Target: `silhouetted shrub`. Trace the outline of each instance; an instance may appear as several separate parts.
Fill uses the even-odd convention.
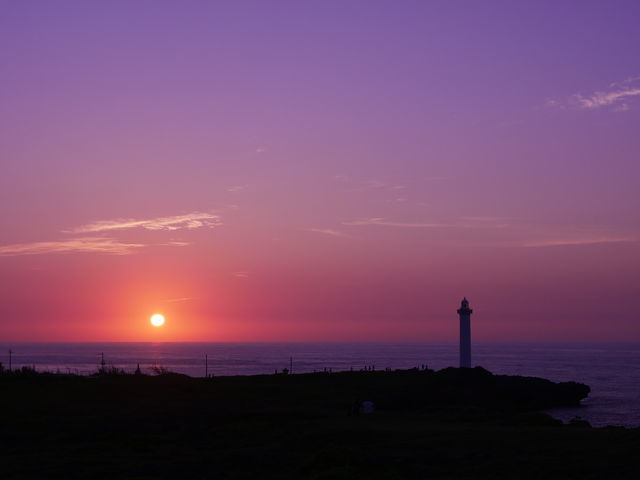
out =
[[[165,375],[169,375],[174,373],[167,368],[163,366],[159,365],[152,365],[150,368],[153,374],[158,376]]]
[[[127,372],[123,369],[118,368],[113,365],[104,366],[104,365],[99,368],[97,372],[92,375],[95,376],[120,376],[127,375]]]
[[[568,425],[569,427],[580,428],[592,428],[591,424],[587,421],[578,416],[575,417],[569,420]]]

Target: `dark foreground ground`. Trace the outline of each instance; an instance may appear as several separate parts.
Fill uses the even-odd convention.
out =
[[[451,369],[440,371],[366,372],[197,379],[177,375],[143,376],[108,375],[92,377],[0,374],[0,479],[28,478],[93,479],[103,478],[166,479],[397,479],[538,479],[551,478],[601,479],[640,479],[640,430],[562,425],[547,416],[529,411],[578,402],[589,390],[580,384],[555,384],[537,379],[495,376],[481,369],[465,370]],[[376,401],[377,410],[372,415],[356,415],[351,412],[356,401]]]

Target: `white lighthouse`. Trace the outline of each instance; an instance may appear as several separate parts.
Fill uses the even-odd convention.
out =
[[[457,311],[460,321],[460,368],[471,368],[471,334],[470,317],[473,310],[469,308],[469,303],[465,296],[461,302],[461,306]]]

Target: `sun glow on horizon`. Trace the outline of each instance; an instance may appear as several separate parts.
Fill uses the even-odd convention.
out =
[[[165,322],[165,318],[162,314],[156,313],[157,314],[153,314],[150,318],[150,323],[155,327],[159,327],[163,326]]]

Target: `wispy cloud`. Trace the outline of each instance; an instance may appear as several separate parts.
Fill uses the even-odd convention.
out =
[[[235,185],[227,187],[226,191],[227,190],[229,192],[237,192],[245,190],[248,186],[248,185],[244,184],[246,185]]]
[[[487,216],[463,216],[457,224],[458,226],[467,227],[476,227],[499,228],[504,228],[510,226],[514,219],[513,217]]]
[[[190,244],[189,242],[179,241],[168,241],[170,242],[161,243],[156,245],[163,246],[189,246]]]
[[[248,278],[249,276],[249,272],[245,271],[236,271],[238,272],[233,272],[232,275],[237,278]]]
[[[630,77],[620,82],[614,82],[610,84],[608,90],[596,91],[589,94],[576,93],[570,96],[566,101],[562,101],[555,99],[548,99],[544,104],[545,107],[552,108],[559,108],[564,109],[570,107],[592,110],[599,109],[605,107],[615,107],[611,110],[618,112],[630,110],[630,106],[622,101],[628,101],[640,95],[640,77]]]
[[[407,187],[404,185],[390,184],[379,180],[371,179],[356,184],[348,190],[356,192],[360,191],[391,190],[405,190]]]
[[[580,94],[576,94],[573,98],[582,108],[595,109],[615,104],[623,99],[640,95],[640,88],[630,88],[626,87],[621,89],[606,92],[598,91],[588,96],[584,96]]]
[[[373,191],[380,190],[378,191],[393,190],[404,190],[408,188],[404,185],[390,183],[376,179],[360,180],[353,180],[350,176],[343,174],[338,174],[333,177],[336,181],[349,186],[348,191],[354,192]]]
[[[564,105],[559,101],[555,99],[548,99],[544,102],[543,106],[547,108],[553,108],[557,107],[560,108],[564,108]]]
[[[629,237],[583,237],[581,238],[560,238],[541,240],[524,243],[522,246],[527,247],[543,247],[566,246],[572,246],[589,245],[611,243],[621,243],[636,242],[637,239]]]
[[[191,243],[178,240],[171,240],[161,243],[138,243],[126,242],[104,236],[79,236],[63,240],[32,242],[7,245],[0,245],[0,256],[32,255],[58,253],[97,253],[119,255],[128,255],[141,248],[155,246],[184,247]],[[195,212],[183,215],[140,220],[134,219],[122,219],[94,222],[63,232],[74,235],[92,233],[103,234],[115,231],[138,228],[149,230],[165,230],[194,229],[204,227],[214,227],[222,224],[217,214]]]
[[[192,297],[178,297],[180,298],[176,298],[168,299],[165,301],[168,303],[179,303],[189,301],[195,299]]]
[[[479,246],[487,246],[517,248],[533,248],[590,245],[633,242],[639,242],[640,238],[632,232],[611,231],[605,226],[567,226],[561,227],[530,224],[520,218],[512,217],[488,216],[464,216],[444,221],[398,221],[380,217],[365,218],[342,222],[344,226],[383,228],[446,229],[450,233],[448,237],[450,242],[462,241],[465,245],[470,241]],[[459,234],[471,231],[478,234],[471,237]]]
[[[372,217],[344,222],[341,224],[351,226],[382,226],[393,227],[416,228],[502,228],[508,225],[507,219],[500,217],[463,217],[459,220],[448,222],[432,222],[428,221],[408,222],[403,222],[388,220],[381,217]]]
[[[640,76],[631,76],[626,78],[620,82],[614,82],[609,85],[610,89],[618,86],[631,84],[640,81]]]
[[[195,212],[182,215],[156,218],[143,220],[131,219],[122,219],[99,221],[93,222],[76,228],[66,233],[91,233],[118,230],[138,228],[149,230],[165,230],[194,229],[204,227],[212,228],[222,225],[219,215],[208,213]]]
[[[304,230],[306,230],[306,231],[318,233],[331,236],[340,237],[348,237],[349,235],[344,232],[339,231],[337,230],[325,228],[309,228]]]
[[[59,241],[39,242],[35,242],[0,246],[0,256],[7,256],[30,255],[60,253],[98,253],[118,255],[125,255],[133,253],[134,249],[140,248],[145,246],[144,244],[134,243],[124,243],[111,238],[97,237],[85,237]]]
[[[370,218],[359,219],[345,222],[342,222],[343,225],[354,226],[385,226],[396,227],[419,228],[435,228],[450,227],[454,225],[450,224],[433,222],[399,222],[387,220],[381,217],[374,217]]]

